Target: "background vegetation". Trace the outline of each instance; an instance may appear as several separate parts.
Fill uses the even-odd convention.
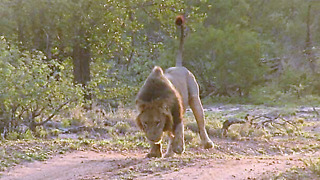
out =
[[[251,124],[235,125],[231,128],[226,138],[245,144],[260,138],[269,140],[259,146],[253,145],[254,155],[263,154],[304,152],[305,148],[312,153],[319,151],[319,113],[316,107],[320,102],[320,32],[320,2],[315,0],[140,0],[0,0],[0,171],[26,160],[44,160],[55,154],[73,150],[90,149],[121,150],[142,149],[146,152],[149,147],[142,132],[138,131],[133,120],[136,114],[132,111],[135,95],[155,64],[165,68],[174,66],[178,42],[179,32],[174,24],[175,17],[182,13],[187,19],[186,39],[183,64],[194,73],[200,85],[201,97],[205,104],[224,103],[235,103],[258,104],[264,109],[266,105],[282,105],[295,104],[309,106],[308,112],[303,108],[270,118],[268,112],[260,112],[252,114],[254,110],[259,110],[259,105],[235,115],[225,109],[220,110],[222,115],[206,111],[206,116],[209,135],[218,141],[223,138],[220,130],[223,122],[233,116],[242,120],[251,112]],[[199,145],[196,133],[196,127],[192,117],[187,112],[186,119],[186,142],[188,148],[195,148]],[[305,163],[319,176],[320,160]],[[217,150],[235,155],[230,143],[225,146],[222,142]],[[300,113],[311,114],[311,117],[294,118]],[[280,135],[288,144],[277,144]],[[272,137],[276,137],[274,147],[270,145]],[[245,149],[243,154],[250,154],[251,149]],[[277,107],[274,112],[279,113]]]
[[[57,120],[67,112],[80,106],[91,109],[94,105],[103,110],[111,110],[121,105],[132,106],[135,94],[154,65],[159,65],[165,68],[173,66],[177,48],[179,32],[173,23],[177,14],[185,14],[187,21],[187,31],[184,58],[184,65],[194,73],[199,81],[202,97],[206,103],[214,103],[225,102],[265,104],[270,105],[298,101],[309,104],[320,95],[320,82],[316,79],[319,77],[320,3],[310,0],[232,0],[162,1],[154,0],[150,1],[138,0],[123,1],[109,0],[0,0],[0,79],[0,131],[3,137],[13,131],[24,131],[28,129],[33,131],[50,121]]]

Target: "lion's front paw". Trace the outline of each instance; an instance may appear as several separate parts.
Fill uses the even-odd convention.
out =
[[[214,143],[209,139],[210,140],[204,141],[203,140],[202,144],[205,149],[209,149],[214,147]]]
[[[151,149],[149,153],[148,153],[146,157],[148,158],[155,157],[162,157],[162,151],[161,144],[157,144],[151,143]]]
[[[156,157],[157,158],[161,158],[162,157],[162,153],[160,152],[155,152],[157,153],[153,152],[149,152],[151,153],[148,153],[146,157],[149,158]]]
[[[173,151],[178,154],[179,154],[183,153],[185,148],[184,149],[184,145],[182,146],[178,145],[173,147]]]
[[[172,151],[170,152],[166,152],[166,155],[165,153],[164,158],[172,157],[174,154]]]
[[[184,152],[185,148],[184,141],[180,140],[177,140],[172,143],[172,148],[173,152],[178,153],[176,154],[180,154]]]

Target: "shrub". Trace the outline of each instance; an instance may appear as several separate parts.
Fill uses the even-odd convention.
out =
[[[49,121],[63,109],[67,109],[72,108],[75,104],[79,104],[82,100],[82,95],[83,89],[79,86],[75,86],[72,81],[72,73],[69,61],[59,62],[56,60],[49,60],[44,56],[42,52],[37,51],[31,52],[25,51],[21,51],[16,47],[7,42],[3,36],[0,39],[0,122],[0,133],[6,136],[8,132],[21,130],[22,125],[29,127],[33,131],[35,131],[37,126],[42,125]]]
[[[218,29],[210,27],[200,29],[195,33],[191,34],[186,43],[185,50],[185,64],[196,76],[200,84],[204,89],[204,91],[216,91],[216,94],[230,96],[234,94],[241,96],[247,96],[256,83],[260,83],[265,68],[260,64],[261,50],[261,44],[257,33],[250,31],[240,29],[239,27],[230,25],[224,28]]]

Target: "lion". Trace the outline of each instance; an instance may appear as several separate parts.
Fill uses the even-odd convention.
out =
[[[138,93],[136,100],[137,107],[139,112],[139,114],[136,119],[137,125],[145,132],[146,136],[149,141],[151,146],[151,150],[147,157],[162,157],[161,145],[161,141],[163,136],[163,132],[168,132],[169,138],[169,143],[166,155],[165,156],[167,157],[173,154],[173,152],[180,154],[184,151],[184,147],[183,124],[182,120],[183,118],[183,110],[182,99],[179,93],[175,88],[168,78],[165,77],[163,72],[160,67],[156,66],[152,71],[146,80],[143,86]]]
[[[214,145],[210,139],[205,128],[204,113],[201,101],[199,95],[199,87],[193,74],[186,68],[182,66],[182,55],[184,36],[184,20],[183,16],[178,16],[175,23],[181,27],[181,34],[179,50],[176,61],[176,67],[169,68],[164,72],[160,67],[156,66],[152,71],[139,91],[136,98],[136,105],[139,113],[136,119],[137,125],[145,132],[146,136],[149,141],[151,146],[151,150],[147,155],[147,157],[162,157],[161,143],[164,132],[168,132],[169,140],[168,147],[165,156],[166,157],[172,156],[174,153],[179,154],[183,153],[185,148],[184,141],[184,133],[183,116],[189,104],[192,110],[198,125],[201,142],[204,148],[212,148]]]

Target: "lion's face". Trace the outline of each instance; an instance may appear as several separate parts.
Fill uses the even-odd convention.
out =
[[[146,109],[139,114],[136,121],[137,121],[138,126],[144,131],[148,140],[154,143],[160,143],[162,138],[163,132],[166,128],[165,129],[166,124],[170,123],[172,118],[168,113],[163,112],[162,113],[160,109],[156,109],[150,108],[151,109]]]

